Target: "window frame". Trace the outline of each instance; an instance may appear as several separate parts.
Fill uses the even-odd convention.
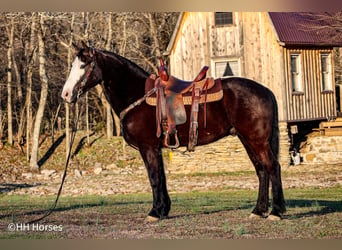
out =
[[[320,71],[321,83],[322,93],[329,93],[333,92],[333,85],[332,62],[332,58],[331,53],[325,52],[327,53],[322,52],[319,57],[320,63]],[[329,70],[325,72],[323,72],[323,62],[322,58],[325,57],[327,58],[326,62],[329,62],[327,66],[326,64],[326,68]],[[328,76],[328,83],[325,83],[325,74],[329,75]]]
[[[301,53],[295,53],[291,52],[289,55],[289,66],[290,70],[289,70],[291,86],[292,86],[292,94],[296,95],[300,95],[304,94],[303,76],[302,61],[302,57]],[[296,58],[296,71],[293,71],[292,63],[292,59],[295,58]],[[297,79],[298,82],[296,83],[295,84],[294,79]],[[294,74],[296,74],[295,78],[294,75]]]
[[[214,12],[214,21],[215,27],[220,27],[233,26],[234,24],[234,14],[233,12]],[[222,23],[218,23],[217,21],[219,18],[223,20],[224,20],[224,16],[223,18],[217,17],[217,14],[221,14],[222,15],[227,14],[229,13],[231,16],[231,23],[224,23],[222,20]]]
[[[213,77],[218,78],[236,77],[241,77],[241,66],[240,59],[238,58],[220,58],[216,59],[212,59],[211,66],[212,64],[211,68],[213,69],[212,72]],[[229,76],[219,76],[216,71],[216,64],[219,63],[225,63],[223,62],[227,63],[232,62],[236,62],[238,67],[238,73],[237,75]]]

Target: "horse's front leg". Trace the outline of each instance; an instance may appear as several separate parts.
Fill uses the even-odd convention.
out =
[[[170,210],[171,205],[171,201],[168,194],[166,183],[166,179],[163,162],[161,146],[156,147],[149,145],[142,145],[139,149],[141,155],[144,161],[148,174],[152,190],[153,196],[153,207],[149,213],[146,219],[148,221],[157,221],[166,217],[167,217]]]

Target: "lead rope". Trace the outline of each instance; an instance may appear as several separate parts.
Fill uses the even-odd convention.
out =
[[[77,130],[77,127],[79,119],[81,113],[81,109],[79,109],[79,111],[74,118],[74,122],[73,123],[71,137],[68,154],[62,179],[55,201],[51,208],[41,217],[37,219],[29,221],[28,224],[36,223],[37,222],[42,220],[50,215],[54,211],[56,207],[60,196],[62,191],[63,185],[65,181],[68,167],[71,156],[72,148],[75,138]],[[59,106],[61,105],[60,103]],[[58,110],[59,112],[59,107]]]

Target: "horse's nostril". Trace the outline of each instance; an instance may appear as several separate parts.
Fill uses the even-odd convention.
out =
[[[68,98],[68,97],[70,93],[68,90],[64,90],[66,91],[63,91],[62,96],[62,98]]]

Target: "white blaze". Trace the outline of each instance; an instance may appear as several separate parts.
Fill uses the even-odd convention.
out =
[[[64,98],[66,97],[65,93],[68,93],[68,99],[71,99],[71,96],[74,88],[76,84],[81,78],[85,73],[85,69],[80,67],[85,64],[85,63],[80,60],[79,57],[76,57],[73,62],[72,65],[68,79],[67,79],[63,88],[62,94],[62,98]]]

